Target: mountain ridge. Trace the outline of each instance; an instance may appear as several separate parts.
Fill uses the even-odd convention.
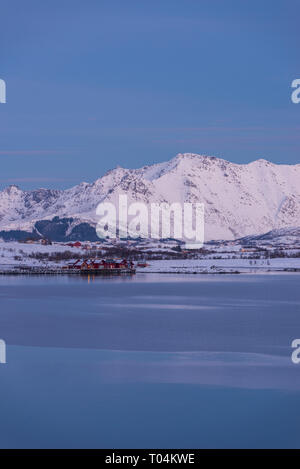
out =
[[[55,217],[63,219],[71,219],[74,227],[84,223],[94,228],[97,222],[96,207],[101,202],[111,202],[117,204],[119,194],[127,194],[128,202],[137,201],[146,203],[201,202],[205,204],[205,239],[234,239],[253,234],[259,235],[275,229],[300,226],[300,164],[293,165],[277,164],[261,159],[245,164],[232,163],[226,160],[212,156],[189,153],[180,153],[168,161],[145,166],[135,169],[117,167],[108,171],[102,176],[91,183],[83,182],[68,189],[62,190],[41,188],[25,192],[13,184],[0,191],[0,231],[20,231],[33,232],[36,224],[43,220],[51,220]]]

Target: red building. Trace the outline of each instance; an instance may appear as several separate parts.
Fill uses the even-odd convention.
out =
[[[67,243],[68,246],[73,247],[81,247],[82,245],[78,240],[77,242],[71,243]]]

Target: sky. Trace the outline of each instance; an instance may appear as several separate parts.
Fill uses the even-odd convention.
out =
[[[283,164],[299,164],[300,138],[300,106],[291,102],[291,82],[300,76],[299,40],[300,0],[294,0],[58,0],[45,2],[32,0],[1,0],[0,57],[0,78],[5,80],[7,88],[7,103],[0,105],[0,189],[15,183],[23,189],[43,187],[68,188],[82,181],[92,182],[114,166],[133,168],[168,160],[178,153],[190,152],[217,156],[238,163],[245,163],[261,158]]]

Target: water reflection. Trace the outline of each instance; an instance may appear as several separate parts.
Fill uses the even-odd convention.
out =
[[[112,278],[86,277],[0,278],[0,336],[7,342],[7,365],[0,365],[0,414],[6,430],[0,433],[0,447],[149,447],[299,447],[298,416],[300,409],[300,367],[291,362],[291,341],[300,335],[299,284],[297,275],[219,277],[146,275],[133,277]]]

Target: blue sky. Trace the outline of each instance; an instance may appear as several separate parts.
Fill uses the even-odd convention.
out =
[[[0,59],[0,77],[7,83],[7,104],[0,104],[0,157],[1,165],[0,188],[14,183],[25,189],[40,187],[69,187],[83,180],[92,181],[116,165],[132,168],[167,160],[181,152],[193,152],[219,156],[234,162],[245,163],[261,157],[279,163],[299,163],[300,137],[300,106],[291,102],[291,81],[300,77],[299,42],[300,1],[296,0],[151,0],[85,0],[54,0],[47,2],[31,0],[5,0],[1,2]]]

